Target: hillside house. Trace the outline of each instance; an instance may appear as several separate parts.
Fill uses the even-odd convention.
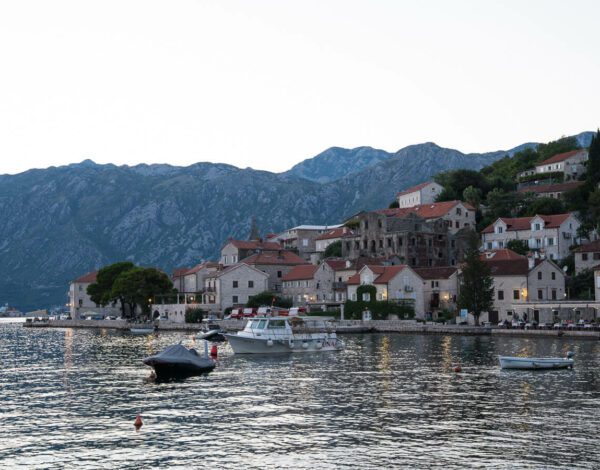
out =
[[[307,262],[316,263],[319,256],[316,244],[316,239],[334,229],[342,227],[339,225],[302,225],[288,229],[283,232],[269,238],[270,241],[274,241],[281,244],[284,249],[294,251]]]
[[[575,273],[578,274],[587,269],[593,269],[599,265],[600,265],[600,240],[597,240],[590,243],[579,246],[573,250],[575,269]]]
[[[243,240],[229,239],[223,247],[222,246],[220,257],[220,263],[224,266],[235,264],[248,257],[256,253],[267,251],[278,251],[282,249],[282,246],[278,243],[270,241],[256,240]]]
[[[578,241],[577,233],[580,223],[573,213],[553,215],[537,215],[532,217],[510,218],[500,218],[483,230],[481,235],[484,249],[489,250],[506,248],[508,240],[525,240],[528,244],[529,248],[555,260],[560,260],[568,255],[570,247]]]
[[[315,251],[318,253],[323,253],[327,248],[330,244],[340,241],[346,235],[350,235],[351,231],[348,227],[342,226],[328,231],[319,236],[315,240]]]
[[[424,204],[429,204],[434,203],[436,199],[442,191],[443,187],[437,183],[429,181],[431,182],[425,182],[402,191],[397,194],[398,204],[399,202],[399,208],[406,208],[418,206]]]
[[[286,250],[280,250],[278,251],[268,251],[257,253],[246,258],[242,262],[263,272],[267,273],[269,279],[267,289],[272,292],[282,292],[282,282],[283,276],[289,273],[295,266],[303,265],[307,262],[293,252]]]
[[[518,190],[518,192],[523,194],[530,193],[538,197],[546,197],[558,199],[562,198],[563,194],[568,191],[575,189],[583,184],[583,181],[568,181],[570,182],[547,184],[532,184],[525,186],[521,186]]]
[[[389,217],[398,218],[404,218],[413,214],[429,222],[440,220],[444,220],[450,233],[454,234],[463,229],[474,229],[476,225],[475,218],[475,210],[470,204],[457,200],[452,201],[448,201],[424,204],[405,208],[387,209],[383,209],[376,211]]]
[[[539,174],[559,172],[564,174],[565,181],[576,180],[586,171],[585,162],[589,159],[588,149],[578,149],[575,150],[555,155],[535,166],[535,173]]]

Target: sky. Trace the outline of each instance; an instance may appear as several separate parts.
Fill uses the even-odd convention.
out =
[[[181,166],[206,161],[279,172],[330,147],[370,146],[390,151],[428,141],[465,152],[504,150],[529,141],[542,142],[600,127],[600,53],[599,2],[595,0],[467,1],[463,0],[267,1],[262,0],[174,1],[134,0],[70,1],[0,1],[0,174],[13,174],[29,169],[70,164],[87,159],[112,164],[165,163]]]

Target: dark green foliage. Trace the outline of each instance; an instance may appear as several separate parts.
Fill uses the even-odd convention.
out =
[[[558,262],[559,266],[564,269],[565,265],[567,268],[566,274],[570,276],[573,275],[575,271],[575,266],[574,255],[575,254],[571,253],[569,255]],[[576,247],[571,247],[571,249],[575,248]]]
[[[488,182],[484,175],[477,171],[471,170],[459,169],[439,173],[433,178],[436,182],[444,187],[443,191],[438,195],[437,201],[460,200],[466,188],[471,187],[479,189],[481,194],[486,194],[489,189]]]
[[[478,209],[481,202],[482,194],[481,190],[472,186],[468,186],[463,192],[461,200],[465,201],[470,204],[476,209]]]
[[[567,152],[579,148],[577,141],[575,137],[563,137],[563,138],[543,144],[539,144],[536,150],[538,155],[538,159],[536,163],[539,163],[555,155]]]
[[[481,173],[485,175],[489,180],[496,178],[508,182],[514,181],[517,174],[521,172],[529,169],[535,166],[539,158],[538,152],[531,148],[527,148],[520,152],[515,153],[512,158],[507,156],[482,169]]]
[[[597,187],[598,183],[600,183],[600,130],[597,130],[596,134],[593,137],[589,149],[589,159],[587,163],[586,183],[591,187]]]
[[[362,319],[362,313],[366,308],[370,311],[374,320],[382,320],[387,319],[390,314],[398,315],[398,319],[411,319],[415,316],[413,302],[372,301],[371,302],[355,301],[346,301],[345,306],[344,315],[345,319],[353,319],[358,320]]]
[[[376,297],[376,293],[377,291],[375,286],[371,285],[362,285],[357,288],[357,299],[361,302],[363,298],[363,294],[368,293],[369,295],[369,302],[374,302],[377,300]]]
[[[328,245],[323,254],[323,258],[340,257],[342,256],[342,247],[341,240],[337,240],[339,241],[334,242],[329,245]]]
[[[122,298],[124,302],[130,306],[130,311],[134,313],[138,305],[144,315],[150,314],[150,306],[154,297],[158,295],[169,294],[173,292],[173,285],[169,277],[164,273],[154,268],[149,268],[135,267],[120,274],[115,280],[112,289],[112,295],[116,298]]]
[[[554,198],[544,197],[535,198],[526,205],[520,215],[525,216],[545,215],[560,214],[565,212],[566,210],[565,206],[562,200]]]
[[[246,307],[253,308],[257,308],[263,306],[276,306],[284,308],[290,308],[293,304],[291,299],[284,297],[278,295],[271,292],[266,291],[261,293],[251,296],[246,304]]]
[[[477,237],[474,233],[471,238],[465,258],[465,262],[462,273],[462,282],[458,302],[459,307],[467,309],[474,317],[477,325],[479,322],[479,317],[482,312],[491,310],[493,303],[493,283],[490,270],[486,263],[481,260],[478,248],[478,241]]]
[[[341,315],[339,310],[332,310],[328,311],[316,310],[318,311],[314,311],[308,312],[306,314],[307,316],[326,317],[332,317],[336,319],[339,319]]]
[[[388,208],[392,209],[393,208],[399,208],[399,201],[397,200],[395,200],[389,204]]]
[[[594,274],[591,269],[587,269],[576,275],[568,277],[566,283],[567,295],[569,299],[588,300],[594,300]]]
[[[538,173],[531,175],[523,176],[518,178],[518,182],[522,183],[534,181],[544,181],[545,184],[561,183],[564,179],[564,173],[560,172],[548,172],[544,173]]]
[[[192,308],[185,311],[185,322],[188,323],[201,323],[203,318],[206,316],[206,312],[199,308]]]
[[[506,247],[511,250],[521,255],[527,255],[527,254],[530,250],[527,241],[523,240],[518,240],[514,239],[508,241]]]
[[[104,267],[99,270],[97,274],[96,281],[88,286],[87,293],[90,297],[92,301],[100,305],[105,306],[110,303],[119,302],[121,307],[122,316],[125,317],[125,303],[123,297],[115,296],[112,291],[114,282],[122,273],[135,268],[134,264],[130,262],[118,262]]]

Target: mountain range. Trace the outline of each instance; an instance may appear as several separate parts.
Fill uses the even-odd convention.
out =
[[[158,267],[168,272],[177,267],[194,265],[204,259],[216,259],[223,242],[229,237],[248,238],[252,217],[256,221],[262,233],[275,232],[301,224],[336,224],[359,210],[387,207],[398,191],[427,180],[438,172],[457,168],[478,169],[526,147],[535,147],[537,143],[527,143],[513,149],[479,154],[466,154],[431,143],[408,146],[393,154],[368,147],[349,149],[334,147],[279,174],[223,164],[199,163],[184,168],[165,164],[127,166],[101,165],[88,160],[66,166],[31,170],[15,175],[0,175],[0,303],[6,302],[26,310],[66,303],[69,282],[82,274],[119,260],[130,260],[140,265]],[[577,135],[582,146],[588,146],[592,132]]]

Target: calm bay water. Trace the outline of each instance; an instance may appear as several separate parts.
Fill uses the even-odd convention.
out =
[[[345,352],[267,357],[234,357],[227,346],[220,346],[218,369],[209,375],[161,385],[148,380],[150,370],[141,363],[142,358],[178,341],[191,342],[190,334],[166,333],[142,338],[107,330],[27,329],[15,324],[0,324],[0,467],[29,469],[96,468],[443,468],[600,468],[600,344],[595,341],[574,341],[562,338],[540,339],[376,334],[344,336],[347,346]],[[575,351],[576,369],[544,372],[500,371],[497,362],[497,354],[563,356],[569,350]],[[145,425],[137,433],[132,425],[137,412],[143,415]],[[464,371],[456,375],[451,367],[460,362]]]

